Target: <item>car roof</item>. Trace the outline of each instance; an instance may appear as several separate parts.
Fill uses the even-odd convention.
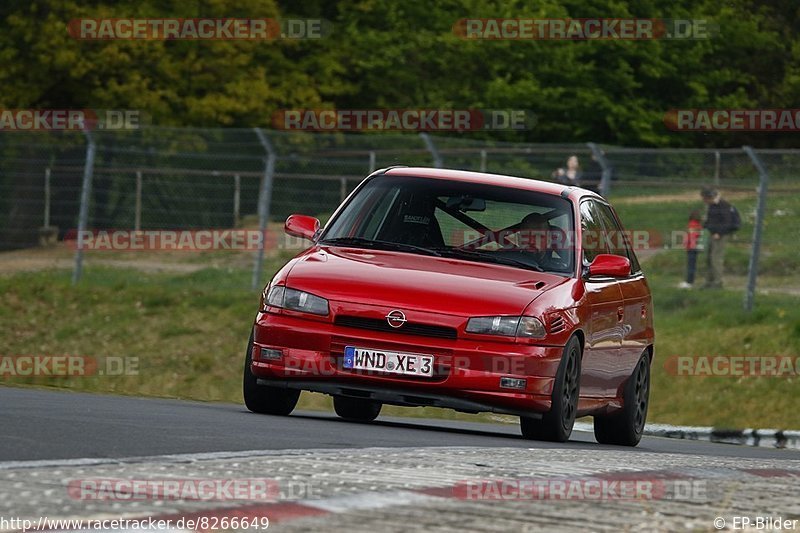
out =
[[[441,179],[514,188],[555,195],[559,195],[566,198],[578,199],[585,196],[601,197],[595,193],[586,189],[533,179],[496,174],[461,170],[424,167],[411,167],[399,166],[386,169],[375,173],[386,175]]]

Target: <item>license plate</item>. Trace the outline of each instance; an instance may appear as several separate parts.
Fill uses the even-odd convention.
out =
[[[344,353],[343,367],[347,369],[358,370],[369,370],[402,375],[425,376],[429,377],[433,375],[433,363],[434,357],[429,355],[402,353],[371,349],[367,349],[350,346],[346,346]]]

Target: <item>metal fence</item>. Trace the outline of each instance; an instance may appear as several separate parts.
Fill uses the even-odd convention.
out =
[[[417,134],[336,134],[292,133],[253,129],[202,129],[149,127],[130,131],[58,132],[5,132],[0,135],[0,250],[28,249],[58,243],[81,229],[179,229],[232,228],[248,225],[262,229],[296,211],[326,218],[365,175],[377,168],[402,164],[467,169],[549,180],[572,154],[580,159],[582,184],[612,198],[627,227],[669,233],[683,228],[690,204],[700,208],[698,189],[705,184],[717,185],[741,210],[745,223],[737,238],[731,272],[748,278],[749,307],[757,272],[788,276],[800,265],[792,245],[800,235],[800,202],[791,202],[798,192],[797,177],[800,166],[800,150],[698,149],[642,149],[593,144],[523,144]],[[263,249],[253,259],[253,286],[261,285]],[[75,254],[74,280],[80,278],[83,255],[79,248]],[[767,209],[767,180],[778,205]],[[659,247],[675,245],[665,238]]]

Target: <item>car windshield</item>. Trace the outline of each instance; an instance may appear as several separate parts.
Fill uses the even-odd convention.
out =
[[[400,176],[381,176],[366,183],[331,223],[322,236],[321,244],[388,249],[423,255],[433,255],[481,262],[501,264],[513,267],[571,275],[574,269],[574,255],[572,243],[568,236],[573,234],[573,220],[571,204],[560,196],[512,188],[440,179]]]

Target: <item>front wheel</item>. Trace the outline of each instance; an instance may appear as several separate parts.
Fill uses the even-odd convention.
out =
[[[626,382],[623,393],[623,408],[620,412],[607,416],[594,416],[594,432],[596,440],[600,443],[627,446],[637,446],[641,439],[646,421],[649,402],[650,376],[650,364],[649,355],[646,351],[640,359],[632,375]]]
[[[377,418],[383,405],[377,401],[339,396],[334,396],[333,401],[334,409],[337,415],[346,420],[364,422],[370,422]]]
[[[563,442],[569,440],[576,417],[580,390],[581,360],[581,349],[579,340],[574,337],[565,346],[561,362],[557,371],[551,398],[552,402],[550,411],[544,414],[540,420],[528,417],[521,417],[521,433],[527,439]]]
[[[252,412],[261,414],[282,415],[289,415],[294,409],[298,401],[300,394],[299,390],[281,388],[258,385],[256,376],[251,371],[252,353],[254,342],[252,332],[248,344],[243,373],[243,396],[246,407]]]

